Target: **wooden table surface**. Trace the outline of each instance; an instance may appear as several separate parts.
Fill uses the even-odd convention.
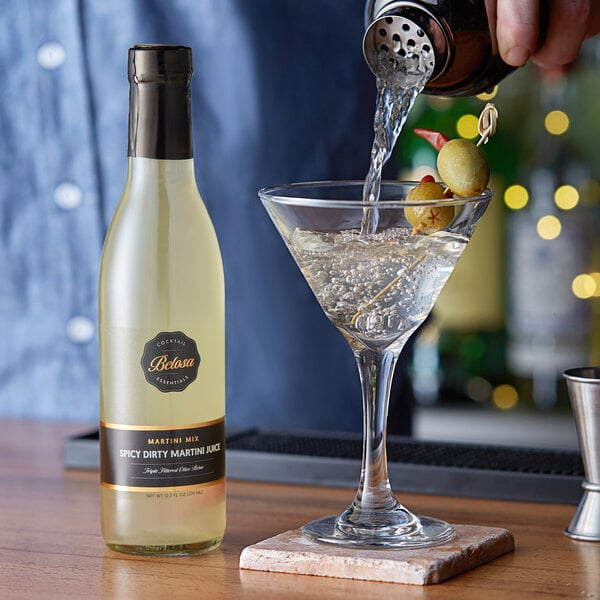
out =
[[[318,517],[339,512],[352,500],[353,490],[233,481],[228,482],[228,529],[221,548],[209,554],[175,558],[133,557],[106,549],[99,530],[98,472],[62,469],[61,454],[64,435],[86,431],[83,426],[7,420],[0,422],[0,598],[104,598],[119,599],[152,598],[261,598],[344,598],[462,599],[600,598],[600,543],[575,542],[561,533],[575,512],[572,506],[401,494],[401,482],[393,482],[400,499],[415,512],[439,517],[451,522],[506,527],[516,538],[516,551],[444,583],[423,587],[238,570],[239,554],[244,547]]]

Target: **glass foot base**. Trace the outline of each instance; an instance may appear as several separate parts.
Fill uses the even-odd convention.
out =
[[[371,548],[380,547],[418,548],[443,544],[454,537],[454,530],[451,525],[443,521],[428,517],[416,517],[414,522],[409,526],[405,525],[392,528],[388,527],[382,530],[374,530],[367,533],[363,527],[357,528],[354,532],[345,524],[340,528],[338,516],[330,516],[306,524],[302,529],[302,535],[314,541],[329,544]]]

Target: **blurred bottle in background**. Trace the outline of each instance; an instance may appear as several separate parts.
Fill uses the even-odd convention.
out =
[[[538,110],[531,114],[535,144],[532,165],[520,176],[525,185],[510,186],[505,195],[506,202],[513,210],[507,222],[508,309],[507,314],[508,341],[506,350],[509,370],[514,375],[520,397],[541,410],[568,407],[568,398],[561,374],[569,366],[589,364],[593,334],[592,311],[584,283],[592,269],[593,215],[582,194],[590,177],[590,167],[580,157],[573,144],[567,98],[569,84],[567,74],[543,74],[540,79]]]
[[[401,177],[418,178],[427,173],[435,173],[435,151],[410,132],[415,127],[438,129],[450,136],[477,140],[476,119],[487,100],[495,103],[500,113],[498,132],[484,148],[491,166],[492,176],[491,186],[497,195],[439,300],[431,318],[416,337],[412,375],[417,403],[433,405],[483,405],[501,409],[568,410],[568,401],[560,374],[563,369],[582,364],[600,363],[600,238],[597,234],[600,203],[600,162],[596,157],[600,134],[600,115],[595,107],[600,90],[600,42],[587,41],[580,61],[573,70],[559,78],[542,78],[532,65],[508,77],[493,93],[466,99],[421,98],[407,125],[398,150]]]
[[[536,143],[534,163],[523,176],[526,186],[509,188],[505,197],[515,210],[507,220],[508,298],[507,327],[508,332],[507,355],[509,369],[515,375],[520,395],[540,409],[550,409],[557,404],[560,393],[558,386],[561,371],[569,365],[587,364],[590,326],[589,306],[573,293],[571,283],[578,274],[586,271],[591,239],[585,216],[580,208],[578,187],[586,177],[586,168],[570,153],[564,136],[568,129],[568,118],[564,104],[566,80],[560,77],[542,81],[538,111],[531,116],[537,125],[534,134]]]

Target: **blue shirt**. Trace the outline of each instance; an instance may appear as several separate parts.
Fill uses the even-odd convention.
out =
[[[180,43],[192,46],[195,66],[192,93],[196,173],[200,190],[219,237],[225,267],[227,306],[227,419],[229,425],[357,430],[361,425],[360,387],[354,360],[346,342],[325,317],[256,197],[259,187],[295,181],[364,177],[368,167],[374,109],[375,82],[362,57],[363,0],[3,0],[0,16],[0,308],[0,415],[92,421],[98,416],[97,313],[97,277],[103,239],[122,190],[126,174],[128,87],[126,68],[128,48],[137,43]]]

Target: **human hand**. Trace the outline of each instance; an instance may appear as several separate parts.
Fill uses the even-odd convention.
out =
[[[584,40],[600,32],[600,3],[596,0],[495,0],[496,22],[496,34],[500,53],[504,61],[513,66],[522,66],[530,58],[541,68],[550,70],[563,68],[576,60]],[[549,12],[547,32],[543,44],[539,46],[539,14],[541,1],[547,3]]]

